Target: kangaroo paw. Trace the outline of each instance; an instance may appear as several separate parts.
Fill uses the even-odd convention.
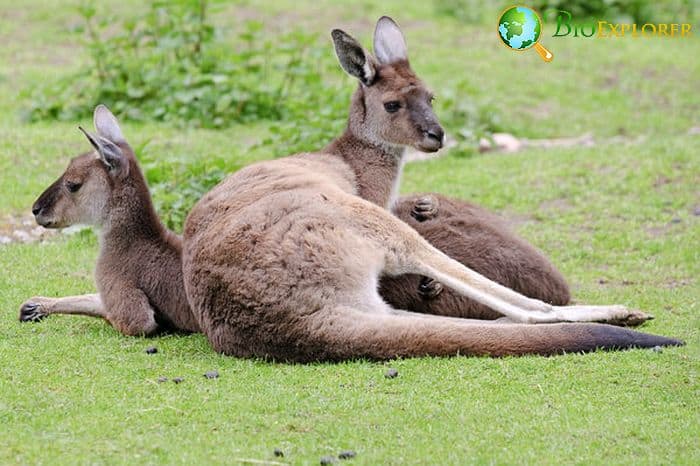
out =
[[[637,310],[632,310],[620,305],[603,306],[573,305],[571,306],[554,306],[555,313],[560,319],[560,321],[581,322],[598,322],[621,326],[636,326],[648,320],[653,319],[653,316]]]
[[[443,285],[429,277],[422,277],[418,288],[418,292],[422,299],[426,300],[433,299],[439,295],[443,290]]]
[[[622,326],[638,326],[647,321],[654,319],[654,316],[637,310],[629,310],[628,315],[617,319],[612,319],[606,322],[613,325]]]
[[[424,196],[417,200],[411,211],[411,216],[415,218],[417,221],[422,222],[437,217],[439,205],[438,200],[432,196]]]
[[[19,318],[20,322],[37,322],[43,319],[48,315],[43,310],[41,304],[30,300],[22,304],[20,311]]]

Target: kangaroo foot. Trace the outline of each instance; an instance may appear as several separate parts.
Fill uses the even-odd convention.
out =
[[[622,326],[638,326],[647,321],[654,319],[654,316],[637,310],[630,310],[628,315],[618,319],[613,319],[606,322],[613,325]]]
[[[415,218],[417,221],[422,222],[437,217],[439,205],[438,200],[432,196],[424,196],[417,200],[411,211],[411,216]]]
[[[653,319],[653,316],[638,310],[629,309],[624,306],[618,305],[603,306],[587,305],[575,305],[571,306],[554,306],[555,313],[560,317],[560,321],[583,322],[598,322],[621,326],[637,326],[648,320]]]
[[[20,309],[19,320],[22,322],[37,322],[45,318],[48,314],[43,311],[42,306],[39,302],[34,301],[31,299],[22,304]]]
[[[433,299],[439,295],[443,290],[443,285],[437,281],[431,278],[427,277],[422,277],[418,288],[418,292],[422,299],[426,300]]]

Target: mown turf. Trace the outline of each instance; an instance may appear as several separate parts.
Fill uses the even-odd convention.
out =
[[[404,26],[415,67],[440,98],[440,89],[467,80],[464,97],[507,109],[504,129],[525,137],[576,136],[589,131],[600,140],[622,132],[629,142],[475,157],[471,159],[449,157],[408,165],[405,172],[404,192],[437,191],[472,200],[507,214],[522,234],[545,251],[568,277],[578,302],[627,304],[657,316],[643,330],[681,338],[689,344],[681,348],[554,357],[418,359],[381,364],[364,362],[297,366],[226,358],[213,353],[202,335],[151,338],[125,338],[99,320],[56,316],[34,325],[16,322],[19,303],[33,295],[60,296],[94,291],[91,277],[98,243],[89,231],[42,244],[0,246],[0,464],[238,464],[247,459],[307,464],[351,448],[358,454],[349,464],[467,464],[471,463],[614,464],[697,464],[700,460],[699,346],[700,206],[700,136],[687,134],[689,127],[700,126],[699,41],[627,40],[604,42],[549,38],[547,45],[555,54],[555,61],[545,66],[535,54],[514,56],[494,40],[492,26],[466,26],[435,14],[430,2],[373,4],[268,1],[219,8],[217,24],[233,24],[250,15],[283,29],[296,23],[324,35],[333,26],[342,26],[367,42],[376,15],[392,13]],[[17,117],[22,104],[17,92],[25,86],[70,69],[85,59],[70,28],[79,19],[61,2],[2,2],[0,9],[0,61],[13,66],[0,69],[0,216],[26,214],[34,198],[61,172],[70,157],[87,148],[74,123],[21,124]],[[126,124],[124,130],[136,147],[144,147],[153,170],[184,160],[218,158],[239,166],[268,154],[247,148],[267,131],[266,124],[218,131],[184,130],[153,124]],[[125,16],[143,8],[140,2],[100,2],[101,7]],[[397,379],[383,377],[389,366],[399,370]],[[218,380],[202,377],[208,370],[218,370]],[[284,450],[284,458],[273,457],[274,447]],[[155,344],[158,354],[143,351]]]

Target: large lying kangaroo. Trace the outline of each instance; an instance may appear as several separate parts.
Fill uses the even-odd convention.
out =
[[[300,362],[360,358],[382,359],[404,356],[555,354],[560,352],[682,344],[676,340],[601,324],[523,325],[529,323],[626,319],[635,312],[621,306],[554,306],[519,294],[479,275],[431,246],[418,233],[379,205],[388,205],[380,199],[365,200],[358,196],[372,179],[358,179],[350,163],[376,164],[376,147],[391,157],[408,144],[425,151],[435,151],[443,144],[430,108],[431,97],[410,68],[401,31],[389,17],[379,19],[375,33],[375,59],[344,31],[334,30],[332,36],[342,67],[363,83],[355,97],[364,111],[351,116],[349,126],[366,122],[373,130],[362,139],[338,139],[334,145],[348,144],[358,154],[353,163],[330,152],[298,155],[251,165],[228,177],[197,203],[187,218],[184,234],[183,271],[186,291],[192,310],[214,349],[225,354]],[[407,312],[389,307],[377,291],[380,276],[409,273],[425,275],[491,308],[518,324],[489,323]]]
[[[453,258],[493,280],[524,295],[557,305],[569,304],[570,295],[567,283],[553,265],[536,249],[512,233],[497,216],[472,204],[438,195],[419,195],[396,199],[401,178],[405,145],[415,139],[416,133],[428,135],[420,142],[422,150],[435,151],[441,147],[444,133],[431,107],[432,95],[408,67],[405,42],[397,27],[393,38],[385,38],[375,33],[375,51],[379,57],[389,61],[406,61],[406,66],[384,72],[396,74],[395,89],[390,86],[367,86],[366,79],[374,79],[376,69],[368,68],[370,76],[358,75],[358,66],[353,57],[344,52],[345,43],[336,41],[341,64],[348,73],[361,81],[351,101],[349,122],[345,132],[321,152],[341,158],[353,172],[357,195],[393,212],[419,232],[430,243]],[[439,282],[413,274],[405,274],[396,277],[384,276],[380,285],[380,295],[396,308],[448,316],[487,319],[503,317],[498,312],[452,290],[444,290]],[[646,317],[637,312],[619,323],[630,325],[641,323]],[[399,50],[389,50],[384,40],[395,40]],[[381,134],[383,130],[392,133],[390,142]],[[395,52],[403,55],[383,56]]]
[[[150,335],[161,330],[199,332],[199,327],[190,310],[183,286],[181,262],[181,239],[162,225],[153,207],[147,185],[132,151],[113,116],[105,106],[98,106],[94,113],[94,122],[98,135],[93,135],[81,129],[97,152],[87,153],[73,159],[66,170],[36,201],[32,210],[38,223],[46,228],[61,228],[76,223],[84,223],[100,227],[100,252],[96,267],[95,278],[99,294],[54,298],[35,297],[24,303],[20,310],[20,321],[37,321],[50,314],[78,314],[104,318],[116,329],[125,335]]]

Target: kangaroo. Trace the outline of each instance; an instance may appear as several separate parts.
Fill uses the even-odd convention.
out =
[[[387,168],[393,158],[398,167],[402,148],[409,145],[423,151],[437,151],[442,145],[442,131],[430,107],[431,95],[410,68],[403,34],[393,20],[382,16],[376,26],[374,40],[375,59],[356,40],[338,28],[331,33],[341,66],[361,82],[353,98],[357,112],[350,115],[349,130],[321,153],[306,153],[253,164],[229,176],[201,199],[188,215],[184,229],[183,270],[185,289],[192,310],[214,350],[225,354],[295,362],[334,361],[358,358],[381,359],[418,356],[554,354],[564,352],[683,344],[677,340],[602,324],[524,325],[530,323],[574,322],[623,319],[638,313],[621,306],[556,306],[523,296],[486,278],[436,249],[405,223],[386,210],[395,189],[374,189],[374,199],[365,194],[392,174]],[[411,273],[430,277],[518,323],[497,323],[423,314],[392,308],[378,294],[379,276]],[[357,164],[374,167],[359,178]],[[357,155],[350,160],[337,154],[352,151]]]
[[[399,198],[393,208],[393,213],[413,228],[431,244],[449,256],[488,278],[529,297],[536,298],[551,304],[564,305],[570,302],[570,293],[567,283],[561,274],[540,251],[513,233],[505,222],[498,216],[474,204],[433,193],[411,195]],[[478,319],[496,319],[504,317],[499,313],[450,289],[446,289],[439,283],[429,278],[411,274],[393,277],[385,276],[380,279],[380,294],[392,307],[424,313]],[[632,320],[631,317],[622,322],[607,321],[614,324],[632,325],[639,324],[643,320]]]
[[[181,262],[182,239],[164,227],[154,210],[148,188],[131,148],[126,141],[115,118],[105,106],[99,105],[94,112],[94,125],[97,131],[96,136],[80,128],[96,151],[83,154],[73,159],[64,173],[42,193],[31,209],[38,223],[47,228],[61,228],[76,223],[85,223],[99,227],[100,250],[95,273],[95,279],[99,294],[54,298],[35,297],[24,303],[20,311],[20,321],[35,321],[52,314],[77,314],[103,318],[124,335],[150,335],[165,330],[199,332],[199,325],[190,310],[184,290]]]

